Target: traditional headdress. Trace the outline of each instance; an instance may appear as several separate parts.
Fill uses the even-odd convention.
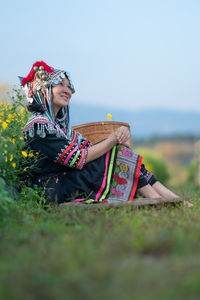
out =
[[[69,80],[70,86],[72,93],[76,92],[72,83],[71,78],[69,73],[63,70],[54,69],[53,67],[48,66],[45,62],[41,61],[36,61],[33,65],[31,70],[27,76],[23,78],[24,77],[19,77],[21,84],[29,105],[33,103],[33,101],[42,106],[43,109],[46,116],[51,122],[56,123],[55,117],[53,111],[51,99],[51,91],[52,87],[60,83],[65,77]],[[66,131],[66,135],[70,135],[69,109],[69,107],[65,108],[62,108],[62,118],[65,123]]]

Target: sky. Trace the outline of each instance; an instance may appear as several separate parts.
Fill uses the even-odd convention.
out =
[[[89,0],[25,1],[21,0],[15,1],[1,1],[0,17],[0,34],[1,38],[0,57],[0,83],[18,84],[17,76],[26,76],[36,60],[43,60],[51,66],[69,71],[76,89],[76,93],[71,100],[83,104],[100,107],[107,107],[112,112],[111,108],[133,111],[158,108],[186,111],[200,112],[200,0],[192,0]]]

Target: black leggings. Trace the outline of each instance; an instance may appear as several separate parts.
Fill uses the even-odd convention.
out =
[[[141,188],[149,184],[152,186],[154,183],[158,181],[151,172],[150,172],[146,169],[144,164],[142,164],[140,171],[138,183],[137,189]]]

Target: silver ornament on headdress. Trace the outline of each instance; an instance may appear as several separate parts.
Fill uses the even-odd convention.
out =
[[[62,70],[55,69],[52,73],[48,73],[44,68],[43,66],[36,66],[34,67],[35,75],[34,80],[25,84],[22,87],[25,93],[28,102],[31,103],[33,102],[32,96],[36,94],[41,90],[46,90],[46,92],[48,88],[52,86],[56,86],[57,84],[61,83],[64,78],[67,78],[69,81],[72,93],[75,93],[74,84],[73,86],[69,72]],[[18,77],[20,78],[21,85],[22,83],[22,77]]]

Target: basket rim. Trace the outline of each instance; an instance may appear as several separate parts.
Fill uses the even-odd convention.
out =
[[[91,122],[85,123],[78,125],[73,126],[73,128],[77,128],[75,129],[86,127],[90,127],[100,125],[116,125],[114,124],[119,125],[125,126],[129,128],[130,128],[130,125],[129,124],[125,122],[115,121],[99,121],[97,122]]]

